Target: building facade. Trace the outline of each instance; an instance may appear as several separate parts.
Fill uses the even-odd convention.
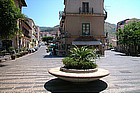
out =
[[[21,28],[21,33],[22,33],[20,37],[21,42],[20,43],[21,47],[20,45],[21,49],[22,50],[28,50],[30,48],[31,36],[31,32],[32,28],[31,27],[26,20],[21,20],[21,25],[20,30]]]
[[[24,19],[20,19],[17,21],[18,29],[19,27],[19,32],[15,38],[13,40],[13,45],[17,50],[18,48],[18,52],[23,50],[27,50],[36,46],[38,46],[38,43],[40,39],[39,31],[39,27],[35,25],[34,21],[30,18],[26,18]],[[26,7],[27,5],[25,1],[23,0],[14,0],[17,7],[20,8],[21,12],[22,11],[22,7],[24,6]]]
[[[38,46],[38,45],[40,38],[40,30],[39,26],[36,26],[33,20],[29,18],[24,18],[26,19],[18,19],[17,22],[18,31],[16,35],[11,40],[7,40],[4,42],[3,40],[3,44],[0,40],[0,47],[4,46],[6,43],[7,42],[8,42],[8,46],[11,47],[12,45],[16,51],[17,52],[19,53],[21,51],[26,51],[33,47]],[[27,7],[27,5],[25,1],[26,0],[13,0],[17,8],[19,8],[22,13],[22,6]]]
[[[100,51],[101,54],[104,54],[104,42],[105,38],[104,29],[104,22],[107,17],[107,13],[104,9],[104,0],[64,0],[64,4],[65,6],[64,11],[59,13],[61,19],[60,22],[60,42],[61,44],[59,49],[64,51],[66,54],[71,45],[84,46],[92,46],[97,47]]]
[[[39,40],[40,40],[39,36],[41,36],[39,34],[40,30],[39,32],[39,27],[37,26],[36,25],[34,21],[32,21],[34,20],[30,18],[26,18],[26,22],[28,23],[31,28],[30,32],[31,36],[30,48],[32,48],[36,46],[38,46]]]
[[[27,5],[25,1],[26,0],[14,0],[16,6],[17,6],[21,11],[23,6],[26,7]]]
[[[21,43],[20,37],[21,39],[22,34],[18,33],[12,40],[3,40],[2,42],[0,39],[0,46],[1,48],[5,45],[4,44],[5,41],[10,43],[7,44],[10,46],[12,46],[16,49],[18,49],[20,46],[20,41]],[[21,12],[22,10],[23,5],[25,8],[27,5],[25,1],[26,0],[13,0],[16,6],[16,7],[20,9]],[[17,24],[17,25],[20,30],[21,26],[21,21],[19,20],[18,19]]]
[[[39,44],[41,40],[40,35],[40,27],[38,26],[36,26],[36,32],[37,42],[37,46]]]
[[[29,31],[30,29],[29,25],[23,20],[22,19],[18,19],[17,24],[17,25],[19,29],[18,33],[17,34],[13,39],[12,42],[12,46],[19,52],[22,48],[23,47],[27,48],[26,47],[28,46],[25,46],[26,43],[27,45],[30,39]],[[27,5],[25,1],[26,0],[14,0],[16,7],[20,9],[21,13],[22,11],[22,7],[27,7]],[[26,41],[27,38],[27,43]]]

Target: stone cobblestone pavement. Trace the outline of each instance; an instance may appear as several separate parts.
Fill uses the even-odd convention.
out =
[[[101,92],[116,93],[140,93],[140,57],[137,57],[127,56],[121,53],[112,51],[106,51],[106,53],[105,58],[101,58],[98,62],[98,65],[102,67],[103,68],[107,69],[110,71],[110,75],[109,76],[104,78],[103,80],[108,84],[108,88]]]
[[[61,58],[56,58],[48,57],[46,53],[46,48],[47,47],[43,46],[36,52],[32,54],[27,55],[20,58],[15,59],[17,60],[12,60],[4,62],[5,63],[0,63],[0,72],[1,70],[0,77],[0,92],[5,93],[9,92],[12,93],[30,93],[43,92],[47,92],[45,88],[44,87],[45,82],[53,78],[49,73],[48,75],[48,69],[53,67],[54,66],[58,66],[62,65],[61,62]]]
[[[17,60],[12,60],[1,63],[0,64],[0,92],[3,93],[117,93],[129,93],[134,92],[139,93],[140,91],[140,57],[136,57],[126,56],[120,53],[112,51],[106,51],[105,53],[105,57],[101,57],[101,58],[97,60],[97,63],[100,68],[104,68],[110,71],[110,75],[99,80],[85,84],[75,84],[61,80],[49,74],[48,71],[50,68],[62,66],[62,57],[57,57],[49,56],[46,52],[46,47],[42,45],[38,51],[32,54],[29,54],[20,58],[15,59]]]

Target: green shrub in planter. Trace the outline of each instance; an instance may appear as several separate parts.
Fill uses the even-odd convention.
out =
[[[16,52],[14,47],[10,47],[9,50],[11,57],[11,58],[13,61],[16,57]]]
[[[5,55],[7,51],[6,50],[2,50],[1,53],[3,56]]]
[[[23,50],[21,53],[20,51],[20,53],[21,58],[24,54]]]
[[[26,49],[25,54],[28,54],[28,51]]]
[[[86,46],[80,47],[79,48],[76,46],[71,50],[70,51],[70,55],[62,60],[65,68],[72,69],[93,69],[97,67],[96,62],[97,54],[96,56],[96,51],[92,49],[88,49]]]
[[[21,55],[22,54],[18,53],[16,55],[17,58],[21,57]]]
[[[15,60],[16,56],[15,54],[12,54],[11,57],[12,60]]]

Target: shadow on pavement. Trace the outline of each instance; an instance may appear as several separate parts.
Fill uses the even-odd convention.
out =
[[[0,64],[0,67],[4,67],[8,65]]]
[[[121,56],[128,56],[124,53],[116,52],[116,54],[114,55]]]
[[[63,56],[59,56],[49,55],[44,55],[43,58],[65,58]]]
[[[57,79],[53,79],[45,83],[44,88],[48,91],[52,92],[53,93],[98,93],[104,90],[108,87],[107,83],[101,80],[99,80],[87,83],[76,84],[69,82],[56,78]]]

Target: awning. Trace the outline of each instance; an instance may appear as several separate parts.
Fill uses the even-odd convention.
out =
[[[99,41],[74,41],[73,40],[72,45],[83,45],[92,46],[97,45],[101,45],[103,44]]]

